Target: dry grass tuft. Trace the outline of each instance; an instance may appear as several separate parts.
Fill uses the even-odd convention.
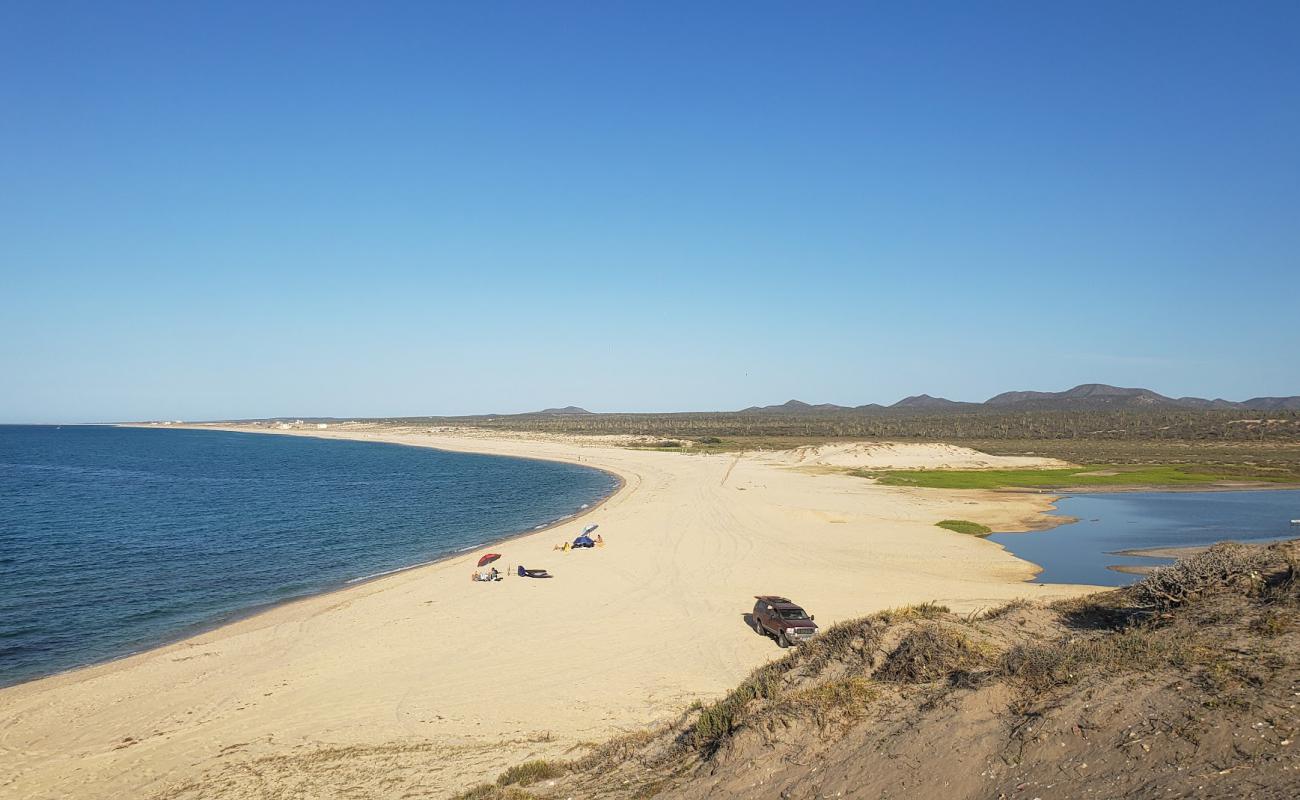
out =
[[[563,763],[543,760],[533,760],[511,767],[499,776],[496,782],[498,786],[507,786],[514,785],[527,786],[541,781],[559,777],[569,772],[569,765]]]
[[[877,613],[874,617],[884,623],[889,624],[918,619],[936,619],[951,611],[948,607],[932,602],[926,602],[918,604],[885,610]]]
[[[512,786],[502,787],[495,784],[486,783],[474,787],[454,797],[453,800],[535,800],[535,795]]]
[[[1029,608],[1033,606],[1032,602],[1024,598],[1015,598],[1000,606],[988,609],[977,617],[981,620],[990,620],[997,619],[1019,610]]]

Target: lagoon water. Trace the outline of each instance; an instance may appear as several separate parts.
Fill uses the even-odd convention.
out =
[[[136,429],[93,426],[0,426],[0,686],[132,652],[255,608],[451,554],[564,518],[610,494],[617,480],[601,471],[559,463],[449,452],[397,445],[209,431]]]
[[[1257,542],[1300,536],[1300,526],[1292,526],[1289,521],[1300,517],[1300,491],[1098,493],[1062,497],[1055,514],[1076,518],[1080,521],[1042,532],[993,534],[989,537],[1018,556],[1044,567],[1036,581],[1119,586],[1134,582],[1142,576],[1107,569],[1112,565],[1148,566],[1170,562],[1166,560],[1114,554],[1118,551],[1202,545],[1228,540]]]

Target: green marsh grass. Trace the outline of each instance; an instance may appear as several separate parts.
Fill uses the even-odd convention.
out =
[[[959,533],[977,536],[985,536],[992,533],[992,529],[987,526],[967,520],[944,520],[936,523],[936,526]]]
[[[906,470],[868,473],[861,471],[854,473],[866,477],[872,477],[886,485],[957,489],[1040,488],[1128,486],[1166,486],[1199,485],[1228,480],[1243,480],[1239,472],[1206,467],[1159,465],[1144,466],[1122,465],[1089,465],[1062,469],[957,470]],[[1254,475],[1251,480],[1267,482],[1282,482],[1287,478],[1278,476]]]

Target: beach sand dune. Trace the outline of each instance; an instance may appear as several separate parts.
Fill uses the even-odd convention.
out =
[[[555,579],[470,583],[477,552],[278,607],[165,648],[0,691],[0,796],[19,798],[155,798],[439,796],[494,776],[505,764],[580,752],[580,745],[676,716],[692,699],[715,697],[781,651],[744,625],[754,594],[785,593],[806,605],[823,625],[893,606],[934,600],[964,612],[1022,596],[1043,599],[1076,595],[1092,588],[1024,584],[1036,569],[989,542],[934,527],[938,519],[967,518],[1002,529],[1034,526],[1051,497],[885,487],[849,475],[792,470],[782,458],[649,452],[542,436],[499,436],[357,425],[313,434],[578,462],[618,474],[624,487],[587,518],[499,545],[503,566],[548,567]],[[605,547],[561,554],[552,547],[598,521]],[[930,447],[944,464],[953,456],[941,445],[905,445],[913,463]]]
[[[966,447],[937,443],[858,442],[816,445],[763,454],[757,457],[769,463],[782,463],[801,466],[823,466],[859,469],[894,470],[930,469],[943,470],[1048,468],[1069,467],[1069,463],[1057,459],[1027,456],[995,456]]]

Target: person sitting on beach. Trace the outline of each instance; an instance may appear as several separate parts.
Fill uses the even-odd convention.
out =
[[[597,546],[603,546],[604,544],[603,538],[599,533],[595,539],[595,541]]]

